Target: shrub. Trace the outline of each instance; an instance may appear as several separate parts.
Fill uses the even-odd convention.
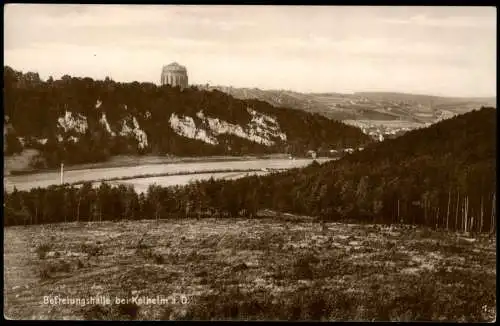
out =
[[[154,251],[154,250],[147,248],[149,249],[139,249],[138,248],[137,253],[145,259],[148,260],[152,260],[157,264],[164,264],[166,260],[164,256],[160,253]]]
[[[109,308],[110,307],[106,307],[99,305],[92,305],[94,306],[85,307],[83,310],[83,319],[86,320],[112,320],[112,318],[110,318],[111,312]]]
[[[294,278],[299,279],[312,279],[314,274],[313,270],[311,266],[316,264],[320,261],[319,260],[314,254],[310,253],[300,257],[294,262],[293,269],[293,274]]]
[[[81,252],[88,254],[88,257],[96,257],[102,254],[102,248],[98,245],[89,243],[85,243],[81,245]]]
[[[39,259],[45,259],[48,252],[52,249],[52,245],[48,243],[42,243],[37,246],[36,250],[37,256],[38,254]]]
[[[122,304],[118,305],[118,313],[126,319],[135,320],[137,317],[140,308],[137,304],[133,303],[130,303],[126,304]],[[124,318],[119,318],[122,319]]]
[[[38,273],[40,278],[43,280],[52,278],[53,274],[55,273],[62,272],[67,273],[71,272],[71,265],[69,262],[65,261],[54,261],[50,262],[46,262],[42,264],[39,268]]]
[[[105,306],[99,305],[87,306],[82,309],[83,319],[86,320],[133,320],[137,319],[138,313],[140,308],[137,304],[133,303],[128,303],[130,304],[125,304]]]
[[[156,264],[163,264],[165,263],[165,259],[164,258],[161,254],[157,253],[154,253],[153,256],[153,258]]]

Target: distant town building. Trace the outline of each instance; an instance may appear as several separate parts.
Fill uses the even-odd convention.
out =
[[[174,62],[168,65],[167,65],[162,68],[161,81],[161,85],[170,85],[173,87],[180,86],[178,87],[184,88],[188,87],[188,79],[187,70],[185,66],[180,65],[176,62]]]
[[[307,156],[309,156],[313,158],[314,159],[316,159],[317,155],[316,151],[312,150],[310,150],[307,152]]]

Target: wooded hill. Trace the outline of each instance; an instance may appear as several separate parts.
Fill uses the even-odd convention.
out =
[[[258,192],[266,198],[271,198],[272,207],[279,210],[319,216],[329,220],[350,219],[356,221],[421,224],[429,226],[465,230],[482,231],[494,229],[496,216],[496,109],[483,108],[478,111],[464,114],[423,129],[412,131],[403,136],[370,146],[362,152],[357,152],[338,161],[269,177]],[[285,193],[278,189],[289,189]]]
[[[315,163],[305,168],[264,176],[256,176],[233,180],[217,180],[200,181],[184,187],[163,188],[151,185],[147,194],[138,195],[132,188],[123,186],[113,188],[106,184],[95,190],[88,183],[80,189],[57,186],[46,189],[34,189],[29,192],[5,193],[5,225],[14,224],[98,220],[221,216],[226,217],[244,216],[253,217],[261,209],[272,209],[277,211],[316,216],[324,220],[339,221],[395,223],[403,223],[458,230],[477,231],[494,231],[496,226],[496,110],[491,108],[482,109],[458,116],[423,129],[409,132],[402,137],[371,145],[364,150],[321,165]]]
[[[219,91],[202,91],[193,87],[182,90],[176,87],[160,86],[150,83],[120,83],[107,78],[103,81],[89,78],[77,78],[66,75],[59,80],[49,79],[43,82],[36,73],[29,72],[25,74],[4,66],[4,111],[7,147],[3,152],[8,155],[29,147],[38,149],[43,153],[38,167],[55,167],[62,161],[68,164],[102,161],[115,154],[172,154],[182,156],[207,155],[236,155],[286,152],[303,156],[308,150],[324,150],[363,146],[372,141],[370,137],[362,133],[360,129],[330,120],[320,115],[274,106],[260,100],[239,100]]]

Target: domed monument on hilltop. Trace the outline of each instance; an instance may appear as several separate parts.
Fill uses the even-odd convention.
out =
[[[185,66],[179,65],[176,61],[168,65],[163,66],[162,70],[161,79],[161,85],[171,85],[172,87],[179,86],[180,88],[184,88],[188,87],[188,79],[187,70]]]

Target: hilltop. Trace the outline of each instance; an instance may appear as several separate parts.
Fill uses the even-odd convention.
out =
[[[276,153],[287,153],[303,155],[309,150],[324,150],[363,146],[373,140],[358,129],[316,114],[274,106],[257,99],[240,100],[219,91],[205,91],[192,87],[184,89],[155,85],[151,83],[119,83],[108,78],[104,81],[87,78],[77,78],[66,75],[59,80],[49,79],[43,82],[35,72],[23,73],[4,66],[4,134],[7,140],[3,152],[7,155],[29,148],[39,150],[40,154],[35,160],[34,165],[41,168],[57,166],[61,161],[72,164],[104,161],[112,156],[124,154],[151,154],[160,155],[171,154],[181,156],[265,154]]]

